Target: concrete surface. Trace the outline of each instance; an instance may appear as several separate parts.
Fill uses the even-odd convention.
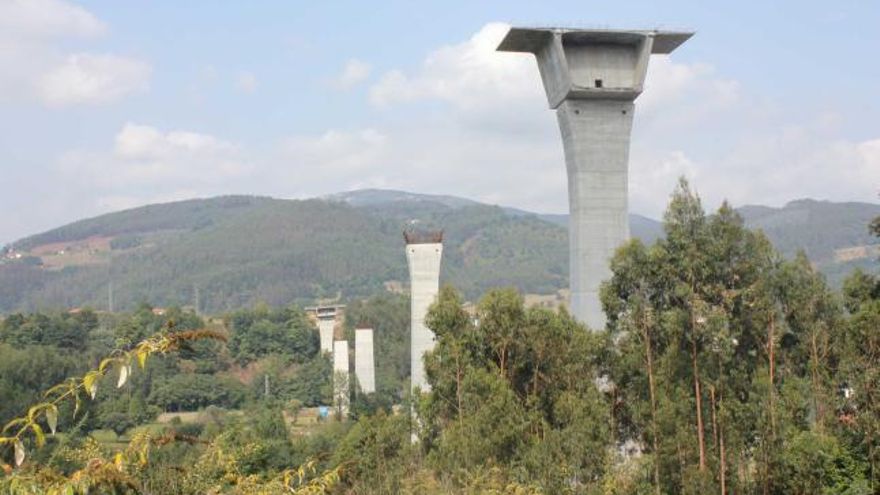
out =
[[[343,340],[333,342],[333,380],[334,408],[340,415],[345,416],[349,408],[349,394],[350,390],[348,341]]]
[[[609,262],[615,250],[629,238],[628,211],[628,159],[635,100],[642,91],[651,53],[669,53],[693,35],[689,32],[634,30],[600,30],[553,28],[512,28],[498,47],[499,51],[533,53],[536,58],[550,108],[556,110],[563,143],[568,178],[569,208],[571,311],[574,317],[593,330],[603,330],[606,319],[598,296],[601,283],[611,277]]]
[[[357,328],[355,331],[355,372],[360,388],[363,393],[372,393],[376,392],[375,379],[374,352],[373,337],[374,334],[373,329],[365,328]]]
[[[411,304],[411,385],[412,389],[420,388],[423,392],[430,389],[425,377],[423,359],[424,353],[434,348],[434,334],[427,327],[424,320],[429,307],[434,301],[439,291],[439,276],[442,253],[442,243],[407,243],[406,248],[406,253],[410,276]]]

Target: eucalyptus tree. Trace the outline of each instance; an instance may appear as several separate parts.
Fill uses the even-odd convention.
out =
[[[869,465],[869,477],[872,491],[880,490],[880,277],[856,271],[844,284],[844,295],[850,316],[844,330],[843,356],[840,362],[838,382],[842,390],[838,416],[840,425],[855,448],[864,455]]]
[[[584,493],[599,486],[608,466],[611,449],[609,403],[597,386],[600,358],[606,346],[603,336],[590,333],[566,312],[524,307],[523,298],[512,289],[491,290],[478,302],[474,316],[465,311],[461,296],[454,289],[442,288],[425,321],[437,336],[435,349],[425,357],[427,375],[431,388],[420,403],[421,438],[431,465],[454,483],[463,484],[481,470],[498,468],[523,482],[535,483],[550,493]]]
[[[836,303],[824,281],[803,258],[785,262],[762,233],[748,230],[737,213],[725,202],[714,215],[705,215],[699,197],[682,180],[672,197],[664,218],[666,237],[648,248],[635,240],[619,250],[612,262],[612,279],[603,287],[603,299],[614,347],[611,376],[623,403],[617,427],[621,435],[638,439],[652,457],[650,476],[656,492],[740,492],[754,487],[755,465],[765,494],[775,491],[781,445],[777,430],[808,429],[827,421],[832,373],[837,361],[832,345],[839,317]]]

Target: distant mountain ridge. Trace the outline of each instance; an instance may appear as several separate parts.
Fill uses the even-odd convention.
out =
[[[336,193],[323,197],[329,200],[343,202],[356,207],[370,207],[398,203],[435,203],[451,208],[458,208],[484,204],[477,201],[454,196],[442,195],[419,194],[396,190],[382,189],[363,189],[359,190]],[[630,220],[633,237],[641,238],[645,243],[651,243],[662,235],[662,224],[656,220],[638,214],[630,213]],[[567,228],[568,222],[568,214],[542,213],[537,213],[513,207],[497,206],[507,213],[514,216],[533,216],[545,221]]]
[[[480,205],[480,202],[464,198],[454,196],[413,193],[399,190],[370,188],[336,193],[318,198],[342,202],[355,207],[373,206],[390,203],[411,202],[422,202],[437,203],[452,208],[458,208],[468,206]]]
[[[284,200],[255,196],[226,196],[146,206],[90,218],[16,241],[0,255],[0,312],[34,308],[90,306],[100,309],[107,307],[108,287],[112,279],[117,309],[131,307],[144,300],[158,305],[192,304],[198,291],[201,311],[224,311],[261,301],[276,305],[323,299],[361,297],[381,290],[399,290],[408,278],[400,231],[411,221],[446,230],[442,279],[474,297],[493,286],[512,285],[527,293],[554,294],[568,286],[567,215],[537,214],[519,209],[488,205],[460,197],[373,189],[340,193],[312,200]],[[877,269],[876,240],[866,231],[869,221],[880,214],[880,205],[799,200],[780,208],[747,205],[738,210],[749,226],[764,230],[779,250],[788,256],[802,250],[836,283],[854,266]],[[657,220],[631,215],[631,234],[649,243],[662,234],[662,225]]]

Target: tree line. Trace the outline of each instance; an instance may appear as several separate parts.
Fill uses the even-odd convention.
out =
[[[564,310],[527,307],[516,289],[490,289],[472,310],[458,290],[444,286],[425,320],[436,335],[436,348],[424,358],[430,389],[409,397],[403,368],[388,365],[380,373],[380,397],[354,397],[350,420],[319,425],[306,433],[292,431],[284,424],[285,402],[261,396],[255,383],[242,405],[243,417],[214,410],[204,427],[191,431],[199,441],[156,448],[144,466],[124,472],[133,483],[126,493],[290,493],[276,480],[298,466],[311,466],[304,479],[334,479],[309,493],[718,494],[880,494],[880,276],[853,272],[840,292],[832,290],[803,254],[787,260],[777,252],[763,234],[746,229],[740,217],[726,204],[708,215],[696,194],[683,181],[674,193],[664,217],[665,236],[649,246],[635,240],[620,248],[611,263],[612,277],[602,288],[602,302],[609,321],[605,329],[586,329]],[[248,363],[262,362],[278,388],[292,394],[313,370],[315,337],[298,309],[258,307],[226,316],[229,344],[210,342],[182,349],[172,373],[202,369],[219,376]],[[397,319],[389,333],[406,331],[405,301],[377,298],[351,304],[351,318],[376,325]],[[68,464],[51,457],[0,480],[1,485],[47,468],[61,475],[77,472],[98,447],[84,442],[67,447]],[[406,339],[398,335],[377,345],[377,363],[385,352],[405,358]],[[120,329],[118,344],[137,340]],[[880,237],[879,218],[868,227]],[[126,386],[138,387],[138,374]],[[320,395],[321,384],[308,389]]]

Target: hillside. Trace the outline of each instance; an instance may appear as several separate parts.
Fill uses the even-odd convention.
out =
[[[499,208],[471,202],[452,208],[439,203],[416,200],[400,206],[400,215],[389,204],[386,210],[374,204],[356,208],[341,201],[321,200],[296,201],[236,196],[155,205],[101,216],[17,241],[0,268],[0,311],[48,307],[89,305],[101,309],[108,307],[108,288],[112,279],[115,309],[129,308],[144,300],[158,305],[194,304],[197,289],[200,309],[213,313],[263,301],[272,305],[311,301],[317,298],[356,297],[402,286],[407,276],[401,233],[407,221],[416,218],[426,225],[443,225],[447,232],[442,279],[475,295],[494,285],[515,285],[531,292],[553,292],[567,283],[565,230],[531,216],[512,217]],[[425,205],[413,217],[415,203]]]
[[[20,309],[84,306],[106,309],[111,279],[115,309],[129,308],[145,300],[157,305],[196,304],[205,312],[225,311],[262,301],[274,305],[328,299],[358,297],[388,289],[399,290],[405,286],[406,264],[402,251],[401,229],[411,223],[446,230],[442,281],[456,285],[472,298],[491,286],[512,285],[532,294],[555,294],[567,285],[567,215],[540,215],[449,196],[427,196],[398,191],[364,190],[303,201],[244,196],[230,196],[146,206],[77,222],[15,242],[0,259],[0,313]],[[880,205],[801,200],[779,208],[749,206],[739,209],[750,227],[762,228],[783,253],[790,256],[802,248],[835,284],[854,266],[877,268],[877,251],[866,227],[870,219],[880,214]],[[635,215],[631,217],[632,236],[651,242],[663,233],[659,222]]]

